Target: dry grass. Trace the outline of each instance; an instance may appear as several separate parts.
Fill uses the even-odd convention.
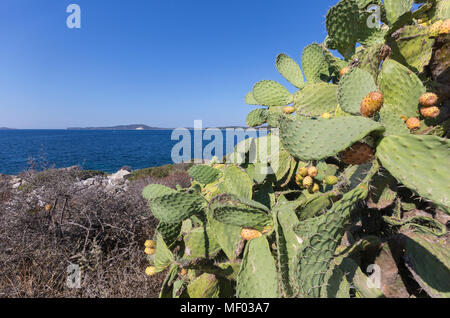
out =
[[[0,179],[0,297],[157,297],[164,277],[160,274],[153,277],[145,276],[144,271],[147,264],[143,246],[145,240],[152,237],[157,221],[149,214],[147,204],[141,196],[143,187],[151,183],[160,183],[173,187],[177,185],[188,186],[190,182],[186,171],[178,170],[164,178],[144,177],[129,183],[128,187],[109,191],[98,185],[83,185],[80,181],[93,176],[79,169],[58,170],[49,169],[42,172],[27,171],[20,176],[28,181],[20,190],[11,188],[8,178],[3,175]],[[80,265],[82,272],[81,289],[71,289],[66,286],[67,268],[71,264]],[[43,207],[48,203],[53,207],[48,211]],[[100,175],[94,178],[104,178]]]

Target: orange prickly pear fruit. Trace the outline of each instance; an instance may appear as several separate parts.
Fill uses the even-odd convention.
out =
[[[424,107],[420,109],[420,112],[423,117],[428,118],[435,118],[439,116],[440,112],[439,108],[435,106],[430,106],[432,107]]]
[[[283,112],[286,114],[291,114],[295,112],[295,107],[291,106],[287,106],[283,108]]]
[[[187,269],[184,268],[180,270],[182,271],[180,272],[181,276],[185,276],[187,273],[188,272]]]
[[[306,176],[303,180],[303,186],[306,188],[310,188],[313,184],[313,180],[310,176]]]
[[[312,166],[308,168],[308,175],[311,177],[316,177],[318,174],[318,169],[314,166]]]
[[[241,232],[241,236],[244,240],[248,241],[254,239],[254,238],[258,238],[262,236],[262,233],[254,229],[250,228],[242,228]]]
[[[436,104],[438,101],[438,96],[434,93],[428,93],[430,92],[423,94],[419,99],[420,104],[423,106],[427,106],[427,107],[436,105]]]
[[[383,105],[384,101],[384,98],[382,93],[378,91],[375,91],[370,93],[365,97],[361,103],[361,109],[360,109],[362,116],[367,117],[372,117],[380,110]]]
[[[45,207],[44,206],[46,212],[50,212],[52,208],[52,205],[48,204],[46,204]]]
[[[347,149],[339,153],[341,158],[346,164],[353,165],[357,165],[365,163],[373,159],[374,155],[373,149],[368,145],[364,143],[358,142]]]
[[[349,67],[345,67],[343,68],[339,71],[340,77],[344,77],[343,76],[351,71],[351,68]]]
[[[441,25],[439,29],[439,35],[443,35],[448,34],[450,33],[450,19],[446,19]]]
[[[418,118],[412,117],[413,118],[409,118],[406,122],[407,127],[411,130],[415,130],[420,129],[421,125],[420,120]]]

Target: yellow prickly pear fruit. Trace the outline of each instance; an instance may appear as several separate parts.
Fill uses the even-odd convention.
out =
[[[268,225],[269,226],[265,226],[262,232],[262,234],[266,234],[270,232],[272,230],[272,226]]]
[[[52,205],[48,204],[46,204],[44,208],[46,212],[50,212],[52,208]]]
[[[152,240],[146,240],[144,244],[145,247],[148,248],[155,248],[156,246],[156,242]]]
[[[188,272],[187,269],[184,268],[180,270],[182,271],[180,272],[181,276],[185,276],[187,273]]]
[[[311,177],[316,177],[318,174],[318,169],[314,166],[312,166],[308,168],[308,175]]]
[[[446,19],[448,20],[443,21],[439,29],[439,35],[445,35],[450,33],[450,19]]]
[[[417,118],[411,117],[413,118],[409,118],[406,122],[407,127],[411,130],[415,130],[420,129],[421,125],[420,120]]]
[[[304,177],[303,177],[299,174],[297,174],[295,180],[296,184],[300,187],[302,186],[302,184]]]
[[[291,106],[287,106],[283,108],[283,112],[286,114],[291,114],[295,112],[295,107]]]
[[[351,71],[351,68],[349,67],[345,67],[343,68],[339,71],[340,77],[344,77],[343,76]]]
[[[380,110],[383,105],[384,101],[384,98],[382,93],[378,91],[375,91],[370,93],[365,97],[361,103],[361,107],[360,109],[362,116],[367,117],[372,117]]]
[[[434,37],[438,36],[439,34],[440,29],[442,24],[443,24],[443,20],[439,20],[437,21],[431,25],[428,31],[428,35]]]
[[[303,186],[306,188],[310,188],[313,184],[313,180],[310,176],[306,176],[303,180]]]
[[[319,192],[320,188],[318,184],[316,183],[314,183],[314,184],[311,191],[314,193],[315,193]]]
[[[423,117],[428,118],[435,118],[439,116],[440,112],[439,108],[435,106],[430,106],[432,107],[425,107],[420,109],[420,112]]]
[[[338,183],[338,178],[335,176],[327,176],[324,180],[325,184],[330,185],[334,185]]]
[[[254,229],[250,228],[242,228],[241,232],[241,236],[244,240],[248,241],[254,239],[254,238],[258,238],[262,236],[262,233]]]
[[[427,107],[436,105],[436,104],[438,101],[438,96],[434,93],[426,92],[428,93],[423,94],[419,99],[420,104],[423,106],[427,106]]]
[[[145,254],[150,255],[154,254],[156,251],[156,249],[148,247],[146,248],[145,249]]]
[[[329,119],[333,116],[331,114],[326,112],[326,113],[321,114],[321,117],[324,119]]]
[[[351,165],[357,165],[365,163],[373,159],[374,155],[373,149],[368,145],[364,143],[358,142],[350,147],[343,151],[339,153],[340,156],[344,163]]]
[[[153,266],[148,266],[145,270],[145,274],[148,276],[152,276],[156,274],[156,268]]]
[[[302,167],[298,169],[298,174],[303,177],[306,177],[308,174],[308,168],[306,167]]]

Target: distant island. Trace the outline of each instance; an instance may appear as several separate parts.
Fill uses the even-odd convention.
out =
[[[72,127],[66,129],[68,130],[172,130],[175,128],[169,128],[153,127],[145,125],[131,124],[133,125],[123,125],[108,127]],[[221,129],[221,130],[229,128],[237,129],[238,128],[242,128],[244,129],[249,127],[243,126],[225,126],[223,127],[212,127],[214,128]],[[267,128],[265,127],[254,127],[257,129]],[[193,129],[195,128],[189,127],[182,127],[185,128],[189,129]],[[209,128],[205,128],[203,129],[207,129]]]
[[[145,125],[134,124],[132,125],[123,125],[108,127],[83,127],[85,128],[77,127],[72,127],[66,129],[68,130],[169,130],[173,128],[168,128],[152,127]]]
[[[16,130],[14,128],[2,127],[0,127],[0,130]]]

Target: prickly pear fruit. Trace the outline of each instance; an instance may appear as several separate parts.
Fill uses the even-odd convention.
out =
[[[418,118],[412,117],[413,118],[409,118],[406,122],[407,127],[411,130],[415,130],[420,129],[421,125],[420,120]]]
[[[299,174],[297,174],[295,180],[296,184],[300,187],[302,187],[303,183],[303,181],[304,177]]]
[[[302,167],[298,169],[298,174],[303,177],[306,177],[308,174],[308,168],[304,167]]]
[[[283,108],[283,112],[286,114],[291,114],[295,112],[295,107],[291,106],[287,106]]]
[[[302,182],[304,187],[306,188],[310,188],[313,184],[313,180],[310,176],[306,176],[303,180],[303,182]]]
[[[338,183],[338,178],[335,176],[327,176],[324,180],[325,184],[330,185],[334,185]]]
[[[367,117],[373,117],[381,108],[384,102],[384,98],[382,93],[378,91],[374,91],[372,92],[371,92],[365,97],[361,103],[361,112],[362,116]]]
[[[313,183],[315,184],[313,185],[311,191],[312,193],[316,193],[319,192],[320,188],[318,184],[317,183]]]
[[[438,96],[434,93],[428,93],[430,92],[423,94],[419,99],[420,104],[423,106],[435,106],[438,100]]]
[[[424,107],[420,109],[420,112],[423,117],[428,118],[435,118],[439,116],[440,112],[439,108],[435,106],[430,106],[432,107]]]
[[[450,33],[450,19],[446,19],[448,20],[443,21],[439,29],[439,35],[445,35]]]
[[[46,204],[45,207],[44,206],[46,212],[50,212],[52,208],[52,205],[48,204]]]
[[[187,273],[188,272],[187,269],[183,268],[182,270],[181,268],[180,274],[181,276],[185,276]]]
[[[241,236],[244,240],[248,241],[254,239],[254,238],[258,238],[262,236],[262,233],[254,229],[250,228],[242,228],[241,232]]]
[[[146,248],[145,249],[145,254],[150,255],[155,254],[156,250],[155,248],[148,247]]]
[[[432,37],[435,37],[439,35],[440,29],[444,21],[443,20],[439,20],[437,21],[431,25],[428,31],[428,35]]]
[[[156,242],[152,240],[146,240],[144,244],[145,247],[148,248],[155,248],[156,246]]]
[[[351,68],[349,67],[345,67],[343,68],[339,71],[340,77],[342,77],[346,74],[350,72]]]
[[[318,174],[318,169],[314,166],[312,166],[308,168],[308,175],[311,177],[316,177]]]
[[[152,276],[156,274],[156,268],[153,266],[148,266],[145,270],[145,274],[148,276]]]
[[[331,114],[326,112],[326,113],[321,114],[321,117],[325,119],[328,119],[332,117],[332,115]]]
[[[346,164],[353,165],[357,165],[365,163],[373,159],[374,157],[374,153],[371,147],[365,143],[357,142],[347,149],[343,151],[339,154],[341,158]]]
[[[270,232],[273,228],[272,226],[268,225],[266,226],[265,226],[262,232],[262,234],[266,234]]]

